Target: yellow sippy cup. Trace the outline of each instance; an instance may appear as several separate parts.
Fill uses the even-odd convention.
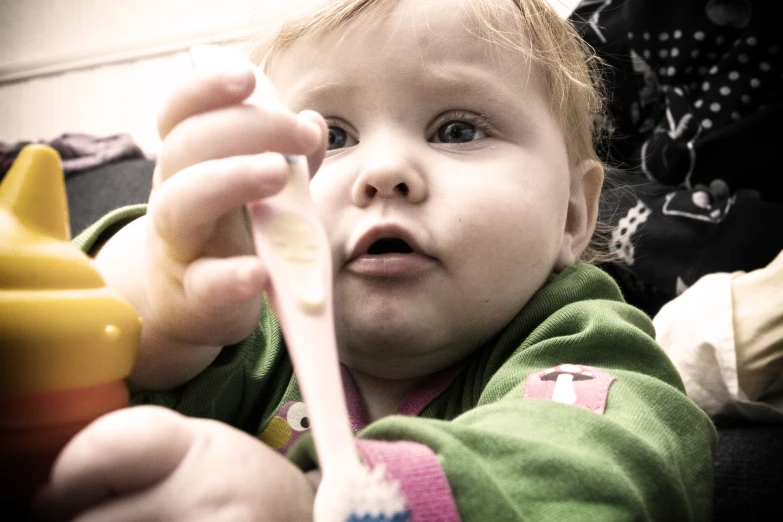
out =
[[[130,305],[107,287],[87,256],[70,243],[70,231],[64,180],[58,153],[47,146],[29,145],[23,149],[0,186],[0,497],[7,508],[24,510],[34,490],[45,482],[55,457],[72,436],[100,415],[128,405],[129,396],[124,380],[131,372],[137,354],[141,325],[140,318]]]

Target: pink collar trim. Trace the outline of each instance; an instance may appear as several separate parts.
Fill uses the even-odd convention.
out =
[[[440,396],[466,366],[466,359],[430,376],[424,385],[413,391],[406,396],[396,411],[398,415],[417,416],[435,399]],[[354,432],[360,431],[370,423],[361,398],[347,367],[341,364],[341,373],[346,396],[346,401],[350,423]]]

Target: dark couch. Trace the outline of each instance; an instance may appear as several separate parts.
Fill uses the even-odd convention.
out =
[[[719,424],[719,440],[715,464],[715,521],[768,521],[783,520],[783,509],[779,503],[783,498],[783,425],[766,425],[745,423]],[[108,211],[124,205],[147,202],[155,163],[151,160],[135,159],[113,163],[89,170],[69,175],[66,180],[72,232],[75,235]]]

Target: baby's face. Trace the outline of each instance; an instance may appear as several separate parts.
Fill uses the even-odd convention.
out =
[[[427,375],[460,360],[504,328],[561,261],[571,182],[564,140],[548,110],[548,100],[536,69],[530,69],[516,53],[483,43],[464,27],[457,0],[432,2],[403,2],[390,13],[376,14],[350,31],[337,31],[315,41],[302,40],[275,58],[270,75],[283,102],[295,111],[310,109],[320,112],[330,125],[330,152],[311,182],[311,191],[333,246],[336,326],[342,361],[350,367],[373,376],[399,379]]]

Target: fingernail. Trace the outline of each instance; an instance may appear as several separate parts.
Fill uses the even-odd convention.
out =
[[[299,144],[304,150],[307,153],[314,151],[317,147],[321,145],[321,128],[316,123],[304,116],[300,115],[299,114],[297,128]]]
[[[221,79],[226,89],[233,91],[245,92],[249,87],[253,72],[247,68],[241,68],[225,67],[227,68],[217,69],[212,72],[220,75]]]

